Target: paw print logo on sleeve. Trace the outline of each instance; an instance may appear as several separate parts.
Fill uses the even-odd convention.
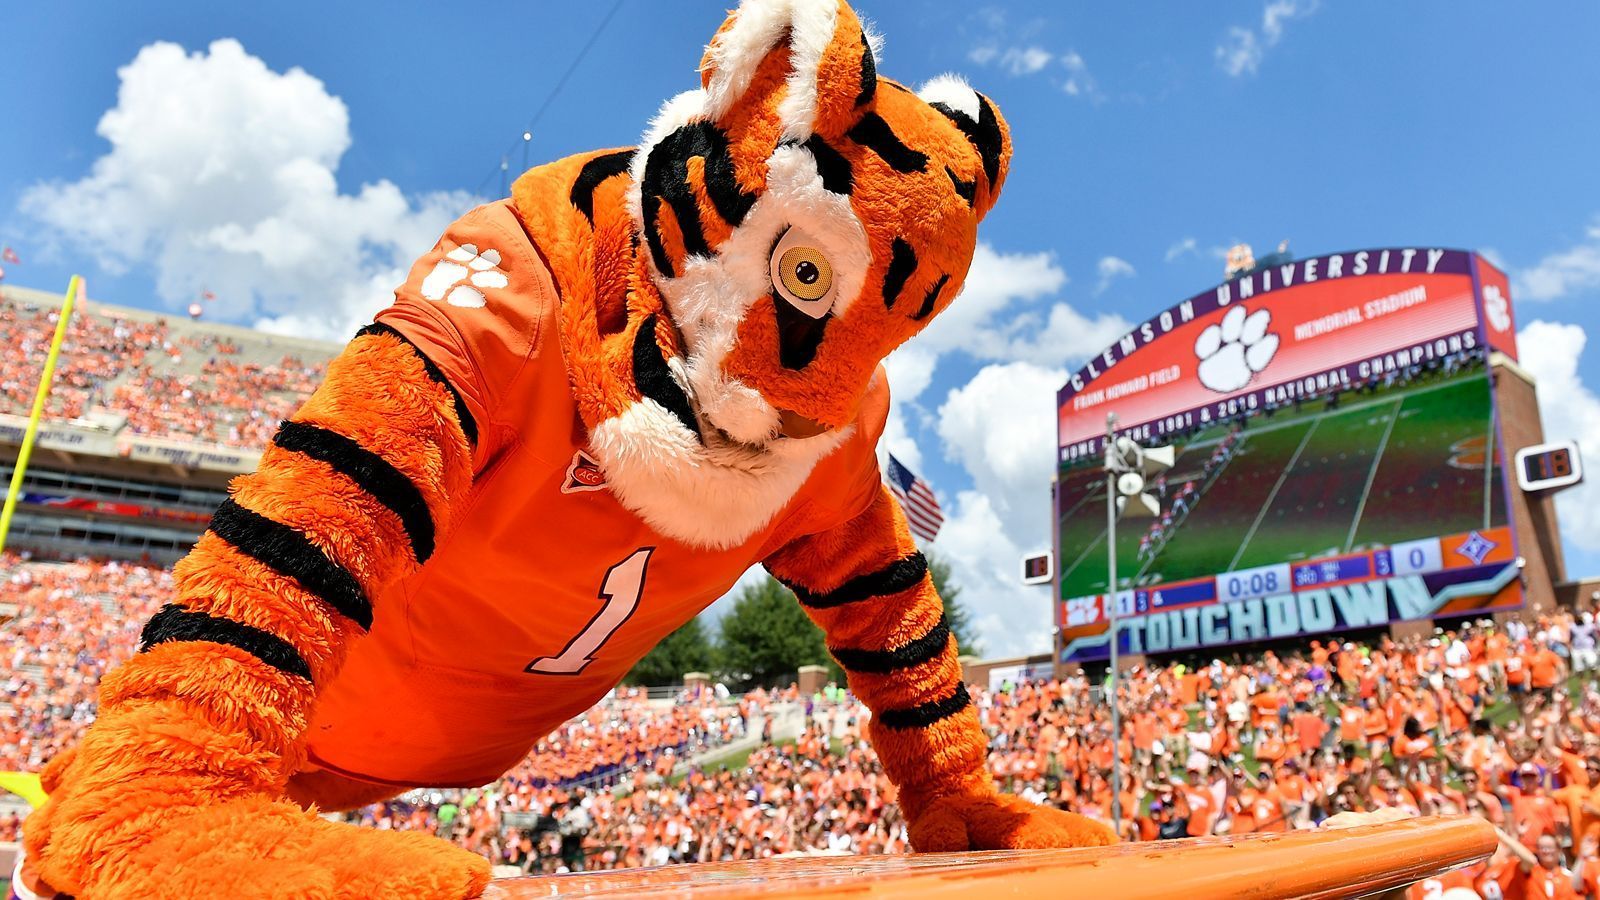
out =
[[[450,250],[423,280],[420,291],[424,298],[434,301],[443,301],[455,306],[469,308],[480,308],[486,305],[485,290],[506,288],[509,282],[506,273],[500,269],[501,254],[491,247],[480,251],[476,245],[467,243]]]
[[[1279,335],[1267,332],[1271,315],[1265,308],[1249,315],[1241,305],[1230,310],[1219,323],[1214,323],[1203,330],[1195,344],[1195,353],[1200,362],[1196,373],[1204,386],[1217,393],[1230,393],[1244,387],[1271,362],[1279,346]]]

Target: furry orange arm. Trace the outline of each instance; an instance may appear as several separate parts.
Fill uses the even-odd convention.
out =
[[[768,571],[795,591],[804,610],[824,631],[830,652],[846,671],[850,689],[873,711],[868,735],[887,773],[899,790],[899,802],[910,824],[911,843],[920,851],[1074,846],[1112,843],[1111,830],[1091,820],[999,794],[987,768],[987,739],[962,679],[955,642],[922,554],[917,551],[898,503],[883,486],[864,513],[832,530],[803,538],[782,548],[767,561]]]
[[[441,374],[391,327],[376,324],[364,330],[330,366],[326,381],[275,435],[256,472],[239,477],[194,550],[174,568],[178,602],[165,607],[145,626],[141,654],[106,679],[101,713],[123,713],[140,704],[171,704],[180,717],[199,712],[213,729],[250,736],[261,750],[288,760],[308,720],[318,684],[333,679],[350,639],[371,627],[372,601],[388,584],[425,563],[448,521],[451,502],[470,486],[472,419]]]
[[[442,373],[394,329],[380,324],[366,328],[330,366],[325,382],[274,438],[255,473],[239,477],[192,552],[174,568],[178,600],[162,608],[144,628],[141,652],[103,680],[99,717],[71,756],[53,763],[45,776],[53,799],[28,822],[28,854],[42,879],[62,891],[162,888],[171,884],[139,883],[162,863],[154,847],[186,839],[218,856],[213,879],[198,859],[184,873],[194,889],[225,896],[245,860],[265,846],[298,845],[310,856],[321,842],[344,847],[351,860],[364,855],[358,835],[325,833],[326,823],[277,798],[304,758],[299,739],[310,718],[317,692],[340,669],[349,641],[372,625],[372,598],[426,561],[472,480],[473,419]],[[411,855],[417,880],[395,877],[397,887],[460,894],[486,877],[486,866],[408,840],[371,851],[394,861]],[[281,871],[268,882],[291,892],[308,887]],[[368,860],[371,873],[395,876],[396,869]]]

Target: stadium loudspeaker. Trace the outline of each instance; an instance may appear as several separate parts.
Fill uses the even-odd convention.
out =
[[[1175,447],[1168,445],[1157,447],[1145,448],[1143,454],[1144,472],[1149,473],[1158,472],[1172,467],[1175,463]]]
[[[1141,493],[1128,497],[1117,497],[1118,512],[1129,518],[1151,518],[1159,515],[1159,505],[1156,499],[1149,494]]]
[[[1129,496],[1140,493],[1143,489],[1145,484],[1143,476],[1136,472],[1127,472],[1117,477],[1117,488],[1119,493],[1125,496]]]

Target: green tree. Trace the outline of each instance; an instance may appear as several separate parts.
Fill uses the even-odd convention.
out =
[[[695,617],[667,636],[636,664],[624,679],[625,684],[650,686],[681,684],[683,675],[688,672],[710,672],[715,664],[715,649],[700,617]]]
[[[977,638],[969,609],[957,601],[962,590],[960,586],[952,581],[952,567],[948,560],[938,554],[925,553],[932,582],[943,602],[948,625],[957,640],[958,652],[963,655],[980,656],[981,645]]]
[[[764,580],[743,589],[728,612],[721,619],[718,651],[722,670],[729,680],[744,686],[773,686],[787,683],[796,677],[801,665],[831,665],[822,633],[805,614],[793,593],[768,575]]]

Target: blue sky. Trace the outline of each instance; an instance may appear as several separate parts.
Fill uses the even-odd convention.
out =
[[[1525,359],[1540,377],[1548,434],[1578,437],[1600,459],[1600,352],[1584,349],[1588,328],[1600,326],[1600,122],[1591,99],[1600,94],[1600,6],[1556,1],[1537,8],[1482,4],[1278,1],[1134,5],[864,2],[857,7],[888,39],[879,72],[909,83],[957,70],[1001,105],[1017,146],[1006,194],[982,228],[983,248],[958,314],[890,366],[898,401],[889,444],[937,487],[952,521],[936,545],[956,560],[992,652],[1048,645],[1047,595],[1013,585],[1017,554],[1047,542],[1051,397],[1063,373],[1135,320],[1220,280],[1220,249],[1243,240],[1264,251],[1286,237],[1298,255],[1401,243],[1482,249],[1511,272]],[[726,4],[626,0],[558,95],[550,93],[613,3],[553,4],[25,4],[9,10],[0,46],[8,130],[0,145],[0,239],[24,257],[7,271],[8,283],[52,288],[82,270],[97,298],[128,305],[181,309],[205,286],[219,291],[218,317],[329,336],[382,305],[383,291],[456,213],[500,191],[499,160],[509,147],[511,169],[589,148],[632,144],[662,100],[697,83],[694,67]],[[1563,501],[1569,566],[1575,574],[1600,572],[1600,507],[1582,488]],[[548,100],[526,146],[519,135]]]

